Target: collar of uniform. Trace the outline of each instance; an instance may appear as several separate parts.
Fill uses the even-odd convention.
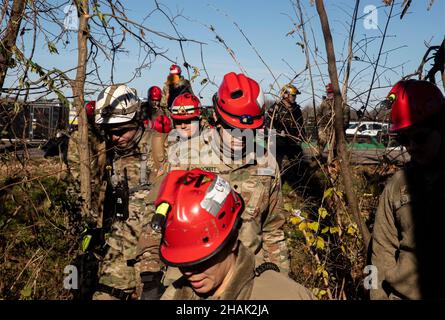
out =
[[[227,286],[226,289],[220,297],[214,297],[212,296],[204,298],[197,295],[190,286],[184,276],[172,283],[172,285],[176,290],[174,296],[174,300],[198,300],[202,299],[215,300],[248,300],[251,295],[253,284],[255,264],[255,257],[246,247],[239,243],[238,253],[233,276]]]
[[[232,279],[231,279],[222,295],[219,299],[224,300],[248,300],[251,294],[253,286],[254,273],[255,265],[255,258],[252,252],[241,243],[239,245],[238,254]]]

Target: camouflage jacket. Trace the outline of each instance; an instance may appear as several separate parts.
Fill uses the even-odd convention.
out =
[[[289,108],[281,102],[279,102],[272,105],[269,109],[267,113],[265,127],[270,128],[270,126],[277,131],[278,134],[282,134],[293,137],[297,138],[301,138],[304,134],[303,121],[303,116],[301,111],[301,107],[295,103]]]
[[[244,245],[257,255],[258,263],[266,261],[273,262],[279,266],[282,272],[288,273],[289,269],[289,256],[284,234],[283,227],[287,217],[282,204],[281,184],[278,166],[274,157],[270,155],[256,157],[253,152],[247,156],[234,162],[223,155],[219,150],[218,142],[220,139],[216,129],[210,129],[202,132],[200,136],[175,144],[169,148],[168,160],[152,190],[154,198],[165,173],[173,170],[198,168],[218,174],[230,182],[233,188],[243,196],[246,208],[242,214],[243,221],[239,236]],[[146,234],[141,237],[138,251],[140,255],[150,250],[157,250],[159,242],[150,242],[150,228],[143,228]],[[146,254],[146,256],[155,259],[155,254]]]
[[[333,118],[334,112],[334,97],[328,97],[323,100],[317,112],[317,118],[318,126],[322,128],[326,128],[328,126],[333,129],[335,119]],[[343,124],[345,129],[349,125],[350,115],[350,107],[346,104],[343,109]]]
[[[251,251],[240,243],[232,278],[230,280],[221,296],[212,296],[205,298],[211,300],[314,300],[315,298],[312,292],[284,275],[271,270],[266,271],[257,276],[255,274],[255,259]],[[196,294],[183,276],[171,284],[161,298],[161,300],[197,300],[204,299]]]
[[[176,97],[182,94],[187,92],[193,94],[193,91],[190,82],[186,79],[182,77],[181,76],[179,83],[175,85],[172,85],[167,82],[165,82],[162,93],[161,103],[161,106],[170,109],[173,102]]]
[[[421,169],[410,163],[390,179],[381,195],[375,221],[373,233],[371,262],[377,269],[378,288],[371,291],[371,299],[445,299],[445,237],[443,231],[445,227],[445,208],[443,196],[445,192],[443,163],[441,169]]]
[[[139,275],[140,271],[137,263],[135,263],[136,249],[139,235],[142,231],[142,226],[148,223],[149,217],[147,211],[149,192],[145,183],[148,181],[148,172],[147,167],[148,137],[146,131],[137,147],[132,153],[112,159],[113,174],[111,178],[111,183],[115,184],[124,177],[124,168],[127,172],[129,189],[129,217],[124,221],[114,220],[109,231],[109,235],[106,240],[108,246],[108,250],[100,266],[99,275],[99,282],[110,287],[124,290],[130,293],[136,291],[139,296],[142,288]],[[104,197],[108,178],[104,179],[101,191],[102,198],[101,208],[103,208],[103,202],[108,200]],[[113,299],[113,297],[101,292],[96,292],[93,299]],[[105,149],[101,150],[105,153]]]

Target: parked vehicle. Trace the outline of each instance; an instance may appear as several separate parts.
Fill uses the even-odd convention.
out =
[[[351,136],[357,135],[366,136],[378,137],[379,136],[384,132],[388,132],[389,127],[388,123],[375,122],[371,121],[364,121],[360,122],[351,122],[349,126],[346,130],[346,135]]]

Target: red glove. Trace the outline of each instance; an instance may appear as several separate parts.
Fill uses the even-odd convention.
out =
[[[164,115],[159,115],[152,123],[152,129],[160,133],[169,133],[172,129],[172,124],[171,119]]]

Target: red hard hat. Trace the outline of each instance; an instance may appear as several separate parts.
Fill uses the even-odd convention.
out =
[[[181,69],[178,65],[174,64],[172,66],[171,64],[170,70],[170,74],[173,75],[181,75]]]
[[[331,83],[328,83],[326,86],[326,92],[329,93],[333,93],[334,91],[333,92],[333,87]]]
[[[86,113],[88,118],[94,117],[95,115],[95,110],[96,102],[94,101],[89,101],[85,106]]]
[[[171,116],[173,120],[186,120],[196,118],[200,116],[201,104],[198,98],[192,94],[188,93],[185,93],[180,95],[175,98],[172,104],[171,111]]]
[[[222,121],[230,127],[244,129],[254,129],[261,128],[264,123],[264,97],[261,89],[256,81],[242,74],[237,74],[232,72],[225,75],[217,94],[214,98],[215,107],[217,114]]]
[[[149,88],[148,93],[148,100],[156,101],[160,101],[162,97],[162,92],[160,88],[156,86],[153,86]]]
[[[396,83],[389,93],[387,99],[391,104],[391,120],[392,124],[390,130],[392,131],[396,131],[407,128],[430,118],[437,113],[445,109],[445,99],[442,93],[438,87],[430,82],[421,80],[412,80],[403,80]]]
[[[236,192],[232,190],[228,182],[212,173],[197,169],[191,170],[176,170],[169,173],[163,181],[155,203],[157,212],[164,211],[167,215],[163,236],[160,248],[160,257],[169,266],[191,266],[204,261],[214,256],[225,246],[227,242],[236,232],[239,226],[243,203],[241,198]]]

